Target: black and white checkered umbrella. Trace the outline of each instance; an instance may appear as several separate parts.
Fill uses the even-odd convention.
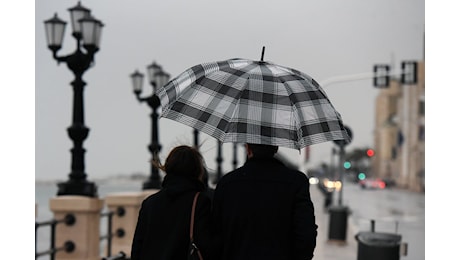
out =
[[[160,99],[162,108],[161,117],[168,118],[194,128],[223,142],[267,144],[296,149],[323,142],[335,140],[350,140],[343,125],[340,114],[334,108],[323,89],[309,76],[300,71],[268,62],[243,59],[231,59],[223,61],[204,63],[191,67],[169,82],[163,87],[158,88],[156,93]]]

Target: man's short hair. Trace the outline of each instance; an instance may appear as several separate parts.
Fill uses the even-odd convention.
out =
[[[254,157],[273,157],[274,155],[278,150],[278,146],[269,145],[261,144],[251,144],[249,143],[247,144],[252,151]]]

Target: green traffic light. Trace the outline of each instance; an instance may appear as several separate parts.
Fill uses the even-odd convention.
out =
[[[345,169],[350,169],[351,167],[351,163],[347,161],[346,162],[345,161],[343,165]]]
[[[360,180],[364,180],[366,178],[366,174],[364,173],[359,173],[358,176],[359,181]]]

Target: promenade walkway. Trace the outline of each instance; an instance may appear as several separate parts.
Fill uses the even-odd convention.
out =
[[[312,200],[315,206],[315,210],[316,222],[318,226],[317,246],[314,255],[314,260],[356,260],[357,256],[358,244],[354,236],[359,232],[357,227],[352,225],[351,216],[349,216],[347,227],[347,236],[345,242],[330,241],[328,240],[329,222],[329,214],[323,209],[324,197],[323,195],[316,185],[310,185],[310,191]]]

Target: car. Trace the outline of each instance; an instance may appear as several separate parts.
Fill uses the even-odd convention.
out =
[[[313,177],[309,177],[309,182],[312,186],[313,185],[319,184],[319,179],[317,177],[311,176]]]
[[[379,178],[368,178],[361,180],[358,182],[362,189],[385,189],[386,185],[385,181]]]
[[[396,186],[396,181],[394,179],[390,178],[384,178],[382,179],[385,183],[385,187],[387,188],[394,187]]]
[[[322,181],[322,185],[327,191],[331,192],[335,190],[340,191],[340,190],[342,186],[342,182],[339,180],[331,180],[327,178],[323,178]]]

